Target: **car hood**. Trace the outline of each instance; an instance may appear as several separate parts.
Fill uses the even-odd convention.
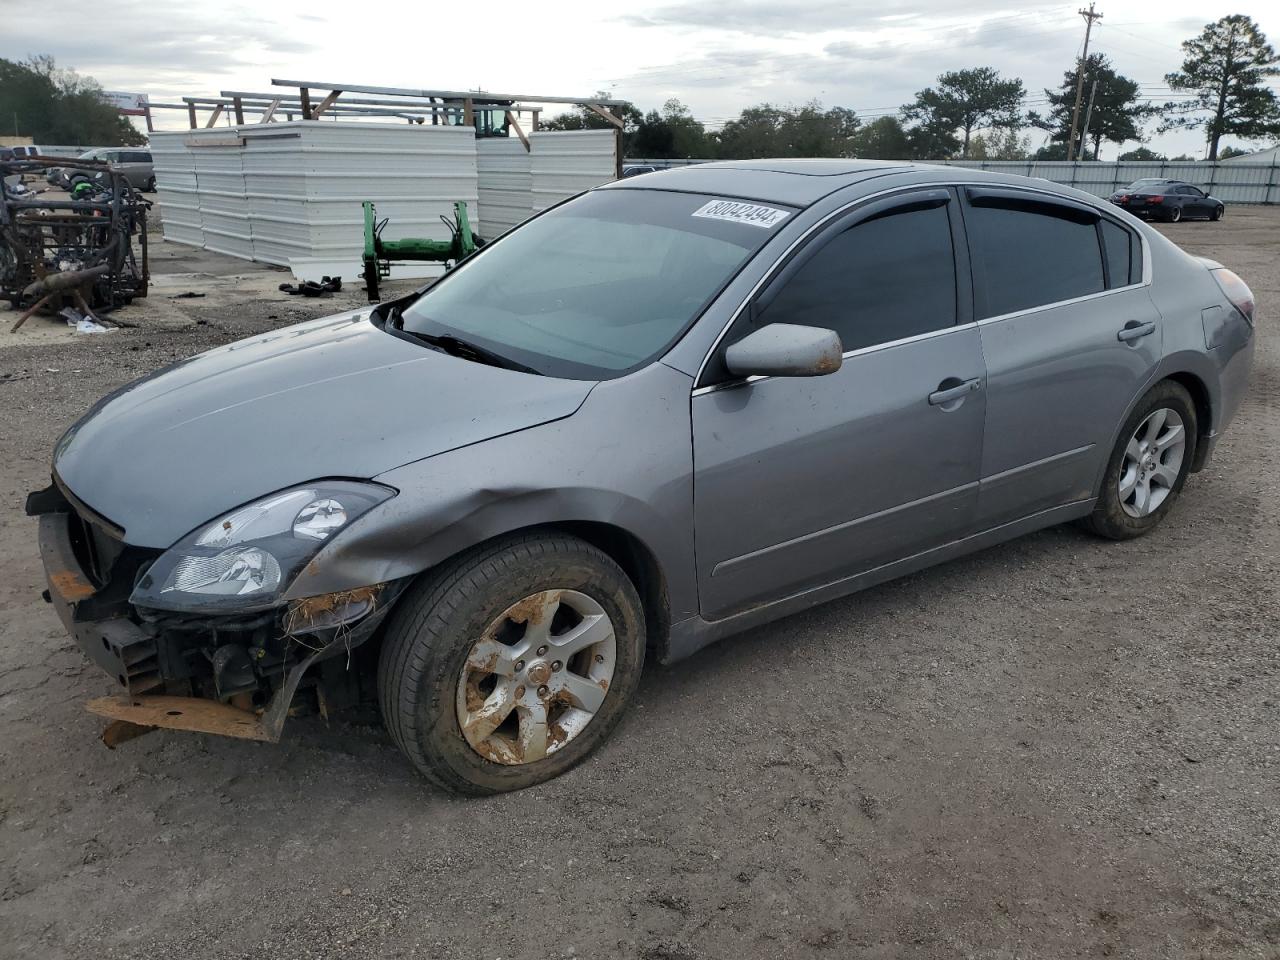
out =
[[[543,377],[463,360],[388,333],[372,324],[367,309],[288,327],[218,348],[154,373],[106,397],[64,435],[55,449],[54,470],[60,482],[80,501],[124,529],[127,543],[165,549],[191,530],[244,503],[292,485],[325,478],[369,478],[407,463],[570,415],[578,409],[595,383]]]

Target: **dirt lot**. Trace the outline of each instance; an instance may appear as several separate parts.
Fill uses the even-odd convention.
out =
[[[142,327],[101,336],[4,337],[0,361],[0,956],[63,957],[773,958],[778,957],[1280,957],[1280,734],[1277,462],[1280,355],[1268,334],[1280,307],[1280,210],[1233,208],[1224,224],[1189,223],[1165,228],[1182,245],[1236,267],[1259,294],[1263,329],[1251,396],[1208,470],[1193,478],[1168,524],[1143,541],[1115,545],[1057,528],[729,640],[672,669],[650,668],[630,717],[601,755],[555,783],[483,802],[438,795],[413,775],[376,722],[297,720],[277,747],[161,732],[108,752],[96,740],[101,725],[79,706],[111,685],[74,647],[39,594],[42,584],[33,522],[21,514],[25,493],[45,483],[55,437],[103,393],[159,365],[240,336],[359,303],[359,289],[330,301],[301,301],[273,292],[283,275],[158,244],[162,280]],[[169,299],[200,282],[206,299]]]

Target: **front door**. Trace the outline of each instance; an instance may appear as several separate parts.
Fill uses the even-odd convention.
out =
[[[967,263],[957,243],[957,196],[935,188],[871,203],[845,217],[802,248],[725,339],[726,344],[765,324],[776,322],[827,327],[840,333],[846,356],[838,372],[817,378],[770,378],[736,382],[709,364],[714,384],[700,386],[692,400],[697,562],[703,616],[711,620],[838,581],[965,535],[974,523],[984,420],[984,367],[978,330],[971,321]]]
[[[1125,414],[1153,376],[1161,355],[1160,317],[1144,283],[1141,239],[1130,228],[1083,204],[1018,189],[970,188],[965,209],[983,354],[987,365],[988,389],[979,513],[980,526],[985,529],[1094,496],[1097,481]]]

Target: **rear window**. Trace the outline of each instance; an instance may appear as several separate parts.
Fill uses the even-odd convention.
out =
[[[1141,278],[1141,251],[1139,242],[1131,231],[1108,219],[1103,219],[1100,224],[1108,269],[1108,288],[1116,288],[1139,282]]]
[[[507,234],[434,285],[404,312],[404,328],[407,332],[460,337],[550,376],[605,380],[652,362],[677,340],[748,259],[787,221],[794,211],[776,204],[754,204],[716,197],[645,190],[610,189],[590,192],[550,211]]]
[[[1045,204],[1032,207],[995,205],[1000,201],[971,207],[972,232],[971,244],[977,275],[981,277],[985,306],[981,317],[997,316],[1081,297],[1104,290],[1103,260],[1095,222],[1087,222],[1068,208]]]

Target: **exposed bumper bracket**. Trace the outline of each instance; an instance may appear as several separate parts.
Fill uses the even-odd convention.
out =
[[[293,666],[265,709],[260,713],[245,710],[218,701],[200,698],[161,695],[108,696],[86,702],[86,710],[111,720],[149,728],[163,728],[205,733],[271,743],[279,741],[295,693],[305,671],[315,662],[344,641],[337,638]],[[104,732],[104,741],[109,747],[130,737],[118,737],[112,733],[115,722]]]

